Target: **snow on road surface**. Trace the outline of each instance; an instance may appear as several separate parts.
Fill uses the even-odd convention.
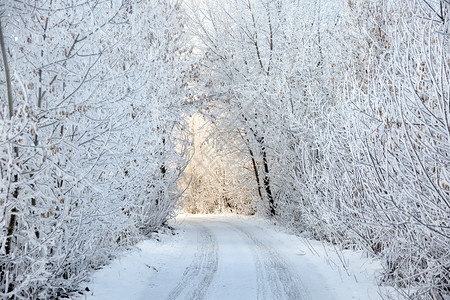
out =
[[[129,253],[102,269],[97,271],[84,284],[90,291],[72,299],[118,299],[167,300],[184,299],[289,299],[308,300],[386,299],[387,289],[378,287],[375,282],[375,273],[380,267],[376,261],[361,257],[361,253],[352,251],[337,252],[330,246],[288,234],[256,217],[243,217],[231,215],[183,215],[177,217],[175,226],[180,234],[174,236],[168,235],[161,236],[161,242],[154,239],[141,242],[138,246],[139,251]],[[390,291],[393,300],[399,297]]]

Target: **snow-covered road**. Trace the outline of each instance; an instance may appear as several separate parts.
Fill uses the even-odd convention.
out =
[[[249,223],[244,226],[234,224],[232,221],[217,217],[195,219],[191,217],[185,220],[186,230],[197,233],[197,249],[193,259],[176,286],[169,294],[168,299],[250,299],[290,299],[308,299],[306,290],[301,282],[299,274],[291,270],[290,266],[278,252],[277,247],[264,238],[264,231],[253,224]]]
[[[361,254],[356,252],[336,252],[320,243],[303,239],[287,234],[257,218],[248,218],[229,215],[180,215],[175,226],[181,230],[177,236],[164,235],[160,237],[161,241],[149,240],[139,244],[140,251],[132,252],[103,269],[96,272],[86,284],[89,292],[77,299],[171,299],[313,299],[381,299],[379,294],[380,290],[374,283],[373,272],[378,266],[374,261],[360,258]]]

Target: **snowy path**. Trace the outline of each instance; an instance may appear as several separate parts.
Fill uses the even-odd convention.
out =
[[[246,299],[251,294],[256,299],[305,299],[305,289],[302,285],[298,275],[293,272],[277,251],[261,240],[264,232],[258,231],[256,227],[248,226],[243,227],[235,225],[230,221],[219,220],[215,217],[196,219],[191,217],[185,221],[186,231],[196,231],[198,244],[197,251],[191,264],[184,272],[182,277],[175,288],[171,291],[167,299]]]
[[[361,259],[359,253],[351,252],[337,254],[318,242],[302,240],[295,236],[277,231],[258,218],[245,218],[227,215],[198,216],[182,215],[177,218],[176,227],[181,229],[181,233],[176,236],[163,235],[161,243],[154,240],[145,241],[139,245],[140,250],[129,254],[94,274],[89,282],[85,283],[90,292],[76,299],[166,299],[170,300],[181,299],[309,299],[381,299],[378,288],[371,277],[378,264],[366,259]],[[345,268],[340,261],[344,261]]]
[[[198,239],[197,251],[190,265],[184,272],[182,277],[174,289],[168,295],[167,299],[204,299],[207,290],[218,268],[218,260],[217,241],[213,234],[204,226],[199,224],[194,223],[190,230],[197,231]]]

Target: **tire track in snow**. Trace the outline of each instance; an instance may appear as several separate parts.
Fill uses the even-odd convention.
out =
[[[168,295],[167,300],[184,299],[203,299],[212,280],[217,270],[218,264],[218,257],[217,242],[215,238],[208,229],[201,225],[197,224],[199,228],[198,234],[199,236],[197,250],[189,267],[186,268],[180,281],[174,289]]]
[[[265,244],[254,236],[256,234],[252,234],[241,227],[233,224],[229,224],[239,232],[253,244],[252,251],[255,258],[255,263],[257,274],[257,299],[278,299],[301,300],[305,300],[309,299],[306,288],[302,284],[301,280],[292,273],[288,265],[277,253],[277,251]]]

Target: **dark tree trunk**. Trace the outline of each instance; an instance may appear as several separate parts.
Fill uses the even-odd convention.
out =
[[[160,172],[163,179],[164,179],[166,175],[167,169],[164,162],[160,165]],[[158,192],[158,196],[156,200],[156,205],[159,205],[159,199],[163,200],[162,198],[164,195],[164,190],[162,189]],[[161,157],[164,157],[164,154],[166,142],[166,141],[164,136],[162,139],[162,150],[160,153]]]
[[[261,138],[260,140],[261,150],[263,160],[264,172],[264,178],[263,183],[264,181],[264,186],[269,202],[269,212],[271,217],[275,216],[276,214],[274,201],[270,184],[269,169],[269,165],[268,165],[266,148],[263,146],[263,142],[264,138]]]
[[[257,184],[257,188],[260,199],[263,203],[264,199],[262,195],[260,179],[258,170],[256,162],[254,156],[253,152],[249,147],[249,151],[251,158],[253,167],[256,180]]]

